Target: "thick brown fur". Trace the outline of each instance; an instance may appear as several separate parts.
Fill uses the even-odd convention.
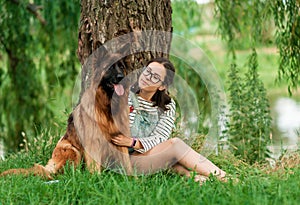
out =
[[[127,147],[123,147],[117,146],[111,143],[111,138],[121,133],[125,135],[129,135],[129,128],[127,102],[127,94],[115,97],[109,96],[108,91],[98,84],[96,86],[92,86],[85,91],[80,102],[69,117],[67,129],[66,133],[58,142],[48,163],[44,166],[36,164],[32,167],[27,169],[10,169],[0,174],[1,176],[13,174],[22,174],[27,175],[31,174],[41,176],[50,179],[56,174],[63,171],[63,167],[66,165],[67,161],[77,167],[83,162],[89,171],[94,172],[100,172],[103,167],[115,168],[120,167],[128,174],[132,174],[132,170]]]

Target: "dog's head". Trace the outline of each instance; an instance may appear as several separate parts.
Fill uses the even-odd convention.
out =
[[[127,73],[125,64],[123,60],[119,57],[115,59],[111,58],[110,61],[114,63],[107,64],[106,69],[104,69],[99,77],[100,81],[96,92],[96,101],[95,106],[97,113],[101,113],[101,119],[97,120],[102,123],[104,119],[103,116],[106,116],[108,121],[114,121],[114,125],[117,129],[113,132],[122,133],[126,133],[126,135],[129,135],[129,130],[127,125],[124,126],[124,122],[128,121],[128,90],[129,81],[127,77],[125,78]]]
[[[100,82],[98,87],[101,87],[106,93],[109,98],[113,98],[112,97],[114,93],[115,92],[117,96],[123,96],[125,93],[125,87],[124,89],[125,84],[125,80],[123,80],[126,74],[126,68],[124,63],[120,60],[110,66],[105,70],[103,71]]]

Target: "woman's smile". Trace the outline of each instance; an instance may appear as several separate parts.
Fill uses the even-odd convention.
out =
[[[143,86],[147,87],[150,86],[145,80],[141,79],[141,83],[142,85],[141,86],[145,87]]]

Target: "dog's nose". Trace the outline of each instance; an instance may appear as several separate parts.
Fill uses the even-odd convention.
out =
[[[119,82],[124,78],[124,74],[120,73],[118,74],[117,75],[117,79]]]

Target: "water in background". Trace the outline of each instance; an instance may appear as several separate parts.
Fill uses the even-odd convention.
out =
[[[276,136],[273,137],[273,145],[268,148],[273,152],[272,157],[277,158],[280,156],[283,151],[288,150],[290,151],[299,149],[300,119],[300,104],[294,100],[290,98],[279,98],[276,102],[273,109],[274,109],[275,116],[273,117],[274,121],[274,130],[276,130]]]

